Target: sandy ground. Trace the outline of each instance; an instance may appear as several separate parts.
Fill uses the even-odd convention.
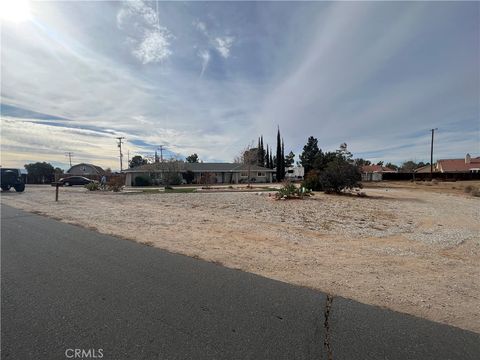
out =
[[[89,192],[82,188],[61,188],[59,203],[54,202],[54,188],[47,186],[29,186],[23,195],[12,192],[2,193],[1,202],[25,210],[43,214],[68,222],[186,255],[200,258],[286,282],[314,288],[330,293],[460,327],[480,333],[480,199],[463,193],[461,184],[448,184],[446,188],[411,184],[407,186],[382,183],[366,188],[367,198],[318,194],[307,200],[276,201],[266,193],[189,193],[185,194]]]

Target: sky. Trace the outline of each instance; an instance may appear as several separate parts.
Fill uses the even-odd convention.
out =
[[[73,152],[73,163],[86,162],[114,169],[119,169],[117,137],[124,136],[124,168],[128,155],[152,155],[160,144],[166,148],[165,156],[187,156],[196,152],[203,161],[231,161],[248,145],[256,145],[259,135],[274,149],[277,127],[281,130],[286,152],[292,151],[298,156],[310,135],[316,137],[322,150],[332,151],[345,141],[355,157],[400,164],[405,160],[430,161],[430,129],[435,128],[435,158],[462,158],[467,153],[480,157],[480,4],[476,2],[158,2],[151,1],[109,2],[64,1],[36,2],[24,0],[6,1],[1,13],[1,166],[21,167],[28,162],[45,161],[68,170],[67,152]]]

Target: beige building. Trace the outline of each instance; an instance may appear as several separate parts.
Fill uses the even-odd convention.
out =
[[[126,186],[136,186],[138,181],[135,179],[138,177],[149,178],[152,184],[157,185],[165,184],[165,179],[173,173],[180,175],[182,183],[201,184],[221,184],[256,183],[270,183],[274,180],[272,174],[276,171],[255,165],[249,165],[234,163],[188,163],[187,162],[162,162],[143,165],[122,171],[126,174]]]

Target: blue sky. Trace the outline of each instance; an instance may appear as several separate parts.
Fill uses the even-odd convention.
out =
[[[30,161],[48,161],[67,168],[66,151],[74,152],[74,162],[91,162],[106,167],[119,168],[115,136],[126,136],[125,154],[153,154],[157,145],[165,145],[172,154],[188,155],[196,151],[203,161],[230,161],[261,134],[269,145],[275,146],[276,128],[280,126],[287,150],[299,154],[309,135],[317,137],[322,150],[334,150],[344,141],[356,157],[400,163],[405,160],[429,160],[430,128],[436,128],[436,158],[464,157],[467,152],[479,156],[480,40],[479,3],[475,2],[332,2],[297,3],[283,2],[53,2],[27,2],[29,17],[26,21],[14,22],[6,16],[2,16],[1,81],[2,111],[1,162],[3,166],[21,166]]]

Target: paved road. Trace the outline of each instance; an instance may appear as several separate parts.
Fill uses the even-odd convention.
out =
[[[329,299],[322,293],[272,280],[115,238],[8,207],[2,205],[1,250],[1,311],[2,359],[73,359],[75,349],[90,350],[89,358],[116,359],[336,359],[478,359],[480,352],[480,335],[338,297]]]

